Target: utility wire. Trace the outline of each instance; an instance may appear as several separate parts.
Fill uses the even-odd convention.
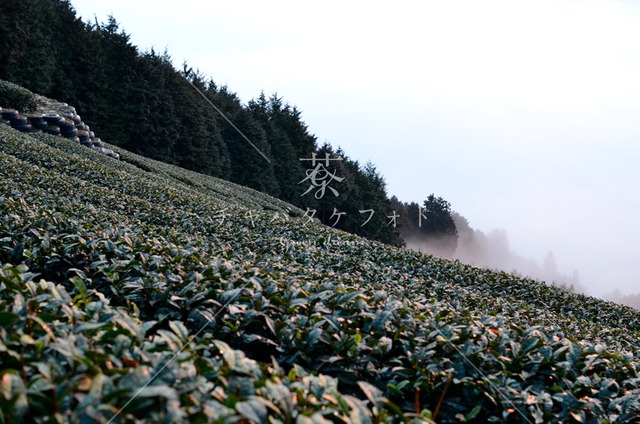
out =
[[[271,163],[270,159],[253,143],[251,141],[220,109],[195,85],[190,80],[185,78],[190,85],[200,94],[209,105],[213,108],[245,139],[268,163]]]

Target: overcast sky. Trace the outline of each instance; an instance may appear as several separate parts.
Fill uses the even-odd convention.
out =
[[[550,0],[366,2],[234,1],[176,1],[70,0],[82,20],[104,22],[111,13],[141,49],[168,50],[178,68],[186,61],[219,84],[225,84],[246,103],[263,91],[268,95],[275,92],[300,109],[311,132],[363,163],[371,159],[386,179],[388,191],[404,201],[422,201],[432,192],[450,201],[454,209],[467,218],[473,228],[487,232],[494,228],[506,229],[514,252],[541,262],[549,250],[554,252],[560,271],[569,274],[578,268],[583,284],[596,296],[616,288],[626,293],[640,292],[640,224],[640,62],[640,3],[633,1]]]

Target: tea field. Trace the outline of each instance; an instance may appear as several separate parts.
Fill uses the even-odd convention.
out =
[[[274,423],[495,422],[640,423],[640,311],[560,290],[548,285],[387,246],[320,225],[303,216],[303,211],[258,192],[141,157],[110,145],[122,160],[115,160],[60,137],[20,132],[1,124],[0,133],[0,422],[85,423]]]

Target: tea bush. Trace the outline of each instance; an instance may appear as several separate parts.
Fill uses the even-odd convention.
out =
[[[1,372],[0,409],[5,423],[28,418],[36,422],[383,422],[637,422],[640,412],[639,313],[631,308],[559,290],[548,285],[388,246],[319,225],[296,208],[253,190],[153,161],[113,147],[123,159],[117,162],[66,140],[42,134],[28,135],[0,126],[0,354]]]
[[[34,94],[28,90],[20,86],[4,80],[0,80],[0,105],[4,106],[4,107],[16,109],[24,111],[31,111],[35,110],[37,106],[37,102]]]

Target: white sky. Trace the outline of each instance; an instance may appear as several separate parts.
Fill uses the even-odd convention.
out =
[[[263,90],[268,95],[275,92],[303,112],[303,119],[321,144],[326,141],[363,163],[371,159],[386,179],[388,191],[405,201],[422,201],[432,192],[447,199],[477,230],[506,229],[514,252],[541,262],[548,251],[553,250],[561,272],[580,271],[582,282],[595,295],[618,288],[624,292],[640,292],[640,278],[635,268],[640,264],[640,199],[640,3],[630,0],[557,0],[348,2],[252,1],[174,1],[74,0],[70,1],[84,21],[105,21],[111,13],[141,49],[168,50],[178,68],[185,62],[237,93],[245,103]]]

